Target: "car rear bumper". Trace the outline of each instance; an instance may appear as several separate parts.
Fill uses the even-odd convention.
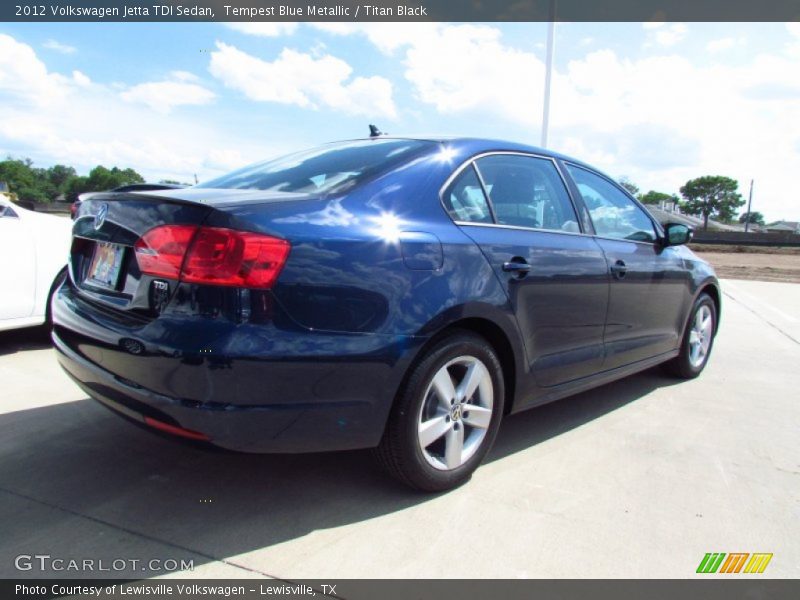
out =
[[[53,339],[60,365],[87,394],[127,418],[179,434],[186,431],[221,448],[249,452],[308,452],[364,448],[378,445],[397,388],[410,361],[423,339],[369,335],[336,336],[307,331],[279,332],[267,326],[262,334],[271,337],[271,344],[257,344],[263,350],[246,355],[236,352],[222,356],[217,348],[254,348],[254,341],[246,339],[259,333],[240,324],[210,323],[194,317],[132,328],[87,309],[66,285],[59,290],[53,304],[54,324]],[[180,340],[193,335],[197,337],[215,325],[213,351],[205,357],[204,348],[188,353]],[[299,349],[295,355],[277,352],[293,347]],[[172,340],[172,347],[164,347],[164,339]]]

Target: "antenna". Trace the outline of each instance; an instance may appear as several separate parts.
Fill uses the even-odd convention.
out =
[[[370,124],[369,127],[370,133],[370,137],[375,138],[373,137],[378,137],[382,135],[384,135],[375,124]]]

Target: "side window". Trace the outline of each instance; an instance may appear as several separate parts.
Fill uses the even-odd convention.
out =
[[[584,169],[568,164],[568,168],[588,208],[597,236],[637,241],[652,242],[656,241],[656,232],[650,219],[639,206],[607,180]]]
[[[473,166],[469,164],[452,183],[444,195],[443,201],[446,209],[454,220],[459,221],[486,223],[492,223],[492,217],[488,204]]]
[[[477,159],[476,164],[485,184],[498,224],[559,231],[580,232],[575,212],[565,187],[552,161],[534,157],[497,154]]]

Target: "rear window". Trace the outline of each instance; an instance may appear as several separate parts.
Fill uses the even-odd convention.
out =
[[[303,193],[318,193],[345,190],[372,176],[388,171],[435,146],[437,142],[414,140],[377,139],[332,144],[249,166],[196,186],[202,188],[245,189]]]

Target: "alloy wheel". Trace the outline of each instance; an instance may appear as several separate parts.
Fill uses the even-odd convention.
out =
[[[477,451],[485,438],[492,419],[494,400],[494,392],[491,375],[482,361],[472,356],[460,356],[448,362],[438,370],[429,383],[418,416],[418,442],[423,455],[429,464],[439,470],[453,470],[467,462]]]
[[[710,308],[706,305],[701,305],[697,311],[694,318],[689,335],[689,361],[693,368],[697,368],[701,366],[705,360],[709,350],[713,336],[713,318]]]

